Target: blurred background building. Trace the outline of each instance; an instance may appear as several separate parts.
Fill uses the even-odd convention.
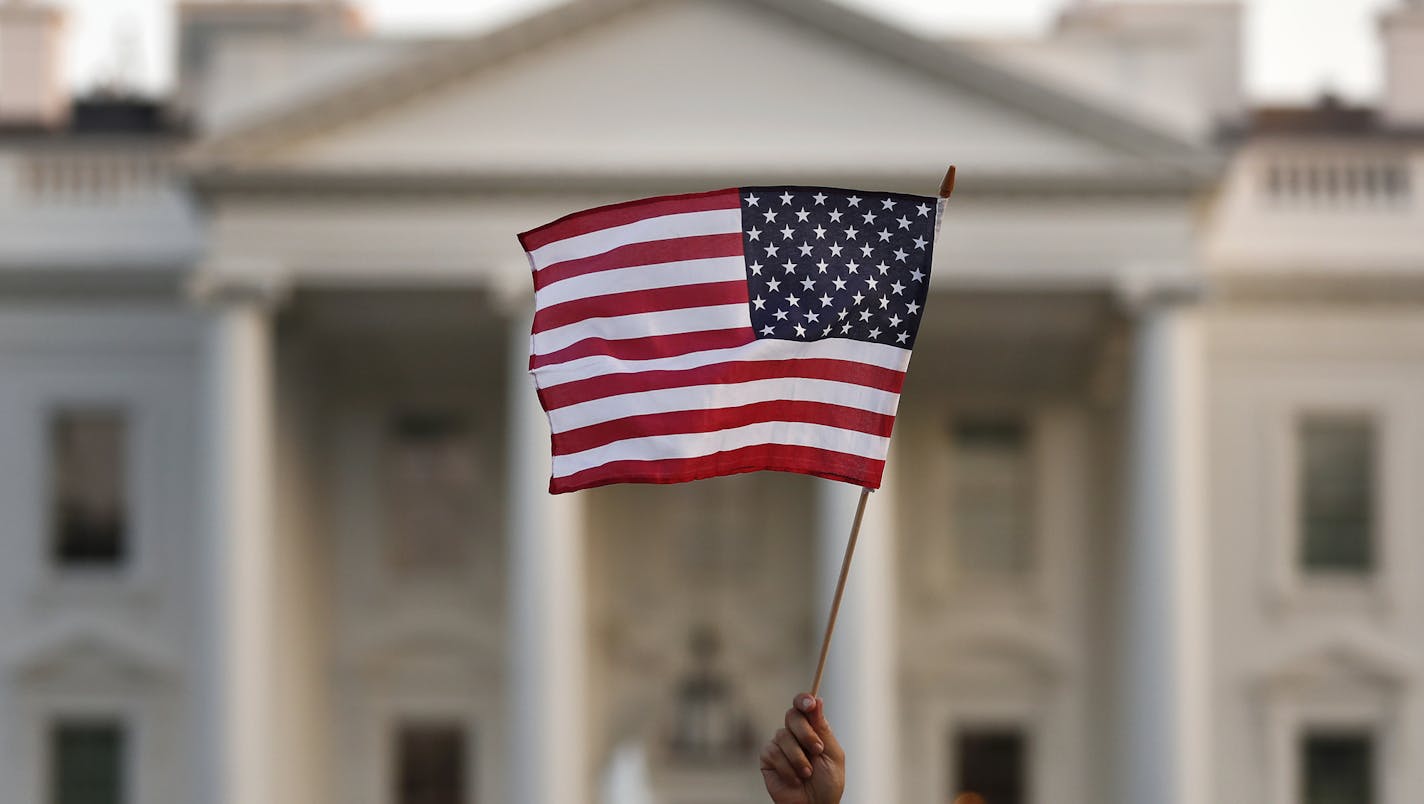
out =
[[[161,102],[111,92],[70,99],[58,74],[64,17],[40,1],[0,3],[0,794],[7,804],[417,804],[762,801],[755,752],[809,676],[857,490],[798,476],[768,474],[547,496],[547,430],[526,373],[531,283],[514,234],[576,209],[661,192],[784,181],[931,193],[948,162],[960,166],[884,489],[872,497],[824,693],[850,756],[850,802],[948,802],[971,790],[991,804],[1413,804],[1424,799],[1424,494],[1424,2],[1402,2],[1381,20],[1387,87],[1375,106],[1251,107],[1241,88],[1241,10],[1236,3],[1069,4],[1051,35],[1029,41],[931,41],[826,0],[577,0],[478,37],[426,40],[371,35],[353,8],[334,2],[189,2],[178,7],[178,86]]]

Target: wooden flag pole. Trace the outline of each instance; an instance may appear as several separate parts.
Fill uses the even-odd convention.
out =
[[[843,596],[852,559],[867,502],[871,489],[862,488],[835,590],[828,620],[824,634],[816,670],[810,693],[813,697],[817,696],[824,672],[832,637]]]
[[[817,697],[822,680],[832,638],[843,596],[854,551],[861,526],[866,505],[871,489],[862,488],[852,526],[846,547],[825,631],[823,637],[816,669],[810,693],[813,697]],[[957,170],[952,164],[948,169],[940,187],[939,195],[943,199],[948,199],[953,192]]]

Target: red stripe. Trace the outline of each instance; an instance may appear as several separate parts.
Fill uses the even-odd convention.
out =
[[[895,417],[856,408],[826,403],[782,400],[771,400],[737,407],[638,415],[570,430],[553,436],[553,455],[572,454],[626,439],[692,433],[704,433],[768,422],[802,422],[858,431],[889,438]]]
[[[734,329],[713,330],[652,337],[616,340],[597,338],[588,338],[551,353],[530,356],[530,370],[537,369],[589,356],[605,356],[622,360],[644,360],[677,356],[694,352],[743,346],[755,340],[751,327],[739,327]]]
[[[519,235],[520,241],[526,251],[532,251],[550,243],[576,236],[663,215],[723,209],[735,209],[740,207],[739,188],[730,188],[699,193],[654,197],[598,207],[573,213]]]
[[[553,305],[537,312],[534,319],[533,332],[537,334],[544,331],[590,319],[719,305],[748,303],[747,282],[742,280],[724,282],[696,284],[593,296]]]
[[[647,461],[617,461],[560,478],[551,478],[550,493],[559,493],[623,482],[652,483],[675,483],[760,470],[771,470],[806,474],[842,481],[869,488],[880,488],[885,462],[849,454],[807,447],[776,445],[758,445],[696,458]]]
[[[698,259],[743,256],[743,239],[740,233],[723,234],[700,235],[635,243],[619,247],[597,255],[554,263],[533,273],[536,291],[563,279],[601,271]]]
[[[541,396],[547,411],[582,402],[628,393],[713,384],[728,384],[788,377],[829,380],[856,384],[898,394],[903,386],[905,372],[846,360],[815,358],[721,363],[681,370],[653,371],[603,375],[552,386],[542,390]]]

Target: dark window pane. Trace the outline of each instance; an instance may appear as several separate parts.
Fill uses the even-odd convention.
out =
[[[985,804],[1025,804],[1028,800],[1028,747],[1026,738],[1021,730],[1013,728],[978,728],[959,731],[954,740],[954,761],[956,788],[951,791],[950,800],[960,799]]]
[[[1311,417],[1302,422],[1300,432],[1300,507],[1303,563],[1306,570],[1332,572],[1369,572],[1373,567],[1374,490],[1375,440],[1371,421],[1360,418],[1332,417]]]
[[[116,566],[126,558],[127,512],[125,463],[126,429],[123,416],[119,411],[98,409],[57,410],[50,422],[52,545],[56,562],[63,567]]]
[[[1028,429],[1020,419],[968,419],[957,422],[952,429],[952,524],[958,562],[966,570],[1003,574],[1020,574],[1029,570],[1033,563],[1031,502],[1032,486]]]
[[[480,525],[478,502],[481,482],[478,449],[464,418],[457,415],[427,413],[399,415],[390,425],[385,466],[385,503],[390,565],[399,573],[422,575],[454,572],[468,565],[470,543]]]
[[[1307,735],[1303,741],[1301,762],[1303,777],[1303,804],[1372,804],[1375,800],[1373,741],[1369,734],[1334,733],[1322,732]]]
[[[459,724],[422,722],[405,724],[399,729],[396,740],[396,804],[468,804],[468,781],[466,732]]]
[[[110,720],[60,722],[53,727],[50,738],[51,767],[50,800],[54,804],[120,804],[124,802],[125,733],[121,724]]]

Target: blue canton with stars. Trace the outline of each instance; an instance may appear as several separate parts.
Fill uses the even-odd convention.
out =
[[[757,337],[807,341],[841,337],[912,349],[926,301],[935,232],[937,199],[903,194],[851,191],[828,187],[741,187],[742,227],[752,325]]]

